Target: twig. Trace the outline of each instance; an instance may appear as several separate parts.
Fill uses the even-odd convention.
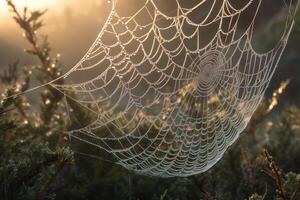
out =
[[[287,199],[283,183],[281,174],[282,174],[281,170],[277,167],[272,158],[266,149],[265,148],[264,153],[265,157],[268,163],[268,167],[271,171],[271,174],[268,175],[274,179],[279,192],[279,194],[283,200],[287,200]]]
[[[57,67],[58,63],[58,57],[52,59],[50,56],[51,49],[48,45],[47,38],[40,44],[39,39],[36,32],[44,25],[40,19],[46,11],[32,11],[30,15],[28,14],[26,6],[23,13],[19,12],[12,0],[6,0],[7,3],[11,10],[14,15],[14,19],[24,32],[26,38],[32,48],[26,51],[27,53],[32,54],[38,58],[41,64],[41,67],[38,67],[37,70],[43,73],[43,76],[37,76],[36,79],[43,84],[55,79],[60,76],[62,70]],[[50,102],[47,105],[41,104],[41,111],[40,118],[43,122],[46,131],[49,130],[51,121],[55,112],[59,108],[58,102],[62,100],[63,96],[61,92],[47,84],[46,87],[49,92],[50,93],[43,96],[46,103],[46,100]],[[19,109],[21,115],[26,118],[26,113]],[[60,81],[63,82],[62,78]]]
[[[31,21],[30,17],[29,20],[26,15],[26,13],[27,9],[25,7],[23,17],[17,9],[13,2],[10,0],[6,0],[7,2],[7,3],[12,10],[12,12],[16,15],[14,18],[20,26],[25,32],[25,35],[27,39],[32,46],[34,51],[40,60],[44,67],[49,67],[50,63],[51,63],[49,59],[44,55],[38,44],[37,39],[36,33],[30,23]],[[40,14],[40,16],[44,14],[45,12],[46,11],[42,11]]]

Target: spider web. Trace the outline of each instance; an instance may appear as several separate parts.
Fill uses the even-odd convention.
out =
[[[203,172],[212,167],[222,156],[228,147],[235,141],[246,126],[261,100],[268,85],[288,40],[293,22],[293,15],[288,15],[281,39],[274,48],[265,53],[258,53],[253,49],[252,44],[255,20],[261,1],[257,0],[242,1],[238,4],[233,1],[214,0],[192,1],[173,1],[173,12],[167,12],[154,0],[147,0],[143,6],[129,15],[124,15],[114,2],[108,19],[95,42],[82,60],[62,77],[70,82],[65,84],[51,83],[52,86],[65,93],[75,93],[74,101],[83,105],[96,116],[92,123],[81,128],[69,132],[72,137],[113,155],[119,164],[138,173],[160,177],[187,176]]]

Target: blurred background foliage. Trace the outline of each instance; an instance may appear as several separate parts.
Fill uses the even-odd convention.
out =
[[[30,46],[25,52],[38,59],[40,64],[28,67],[22,67],[17,60],[0,74],[1,86],[0,123],[0,199],[6,200],[13,199],[70,199],[74,200],[89,199],[114,199],[145,200],[149,199],[172,200],[196,199],[217,200],[238,199],[261,200],[300,200],[300,106],[297,98],[292,97],[299,89],[300,37],[298,25],[294,29],[287,49],[276,73],[283,76],[276,76],[269,92],[238,141],[229,149],[219,163],[206,173],[185,178],[174,178],[164,179],[141,176],[105,160],[81,154],[76,151],[79,144],[72,143],[65,133],[68,130],[88,122],[92,116],[87,113],[78,105],[51,87],[44,87],[42,91],[38,91],[31,95],[16,95],[28,90],[33,83],[43,84],[60,76],[63,71],[59,53],[54,56],[46,36],[41,36],[36,33],[43,27],[44,11],[29,11],[25,9],[19,12],[12,2],[8,1],[13,16],[16,22],[23,31],[23,36]],[[280,26],[281,17],[276,17],[262,30],[262,34],[258,38],[259,44],[268,46],[274,40],[270,34]],[[296,24],[300,22],[300,14],[296,18]],[[65,102],[70,109],[66,109]]]

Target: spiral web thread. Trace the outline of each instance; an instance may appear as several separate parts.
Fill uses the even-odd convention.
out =
[[[121,16],[114,3],[110,15],[94,44],[80,62],[62,78],[73,82],[64,84],[51,83],[52,86],[63,92],[76,94],[73,100],[84,106],[97,117],[91,124],[79,129],[70,131],[70,135],[74,138],[112,154],[119,164],[138,173],[160,177],[187,176],[204,172],[213,166],[222,156],[227,148],[235,141],[246,126],[261,100],[286,45],[293,23],[293,14],[287,16],[282,37],[273,49],[265,53],[259,54],[251,47],[255,21],[261,0],[248,1],[237,7],[229,0],[214,0],[192,1],[188,5],[184,5],[186,1],[175,1],[176,9],[170,14],[163,11],[154,0],[149,0],[131,16]],[[246,17],[248,24],[244,23]]]

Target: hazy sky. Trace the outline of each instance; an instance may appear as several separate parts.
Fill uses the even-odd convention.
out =
[[[62,56],[62,63],[67,66],[67,68],[71,67],[82,57],[98,34],[110,10],[111,6],[107,0],[25,0],[14,0],[17,7],[21,9],[26,5],[30,8],[37,9],[43,9],[47,8],[47,12],[44,18],[45,25],[41,34],[45,34],[49,35],[49,40],[53,49],[53,53],[60,53]],[[30,64],[34,62],[30,56],[26,55],[22,50],[28,45],[22,36],[22,32],[11,17],[12,15],[8,10],[5,0],[0,0],[0,69],[6,67],[8,63],[14,62],[18,57],[23,65]]]

